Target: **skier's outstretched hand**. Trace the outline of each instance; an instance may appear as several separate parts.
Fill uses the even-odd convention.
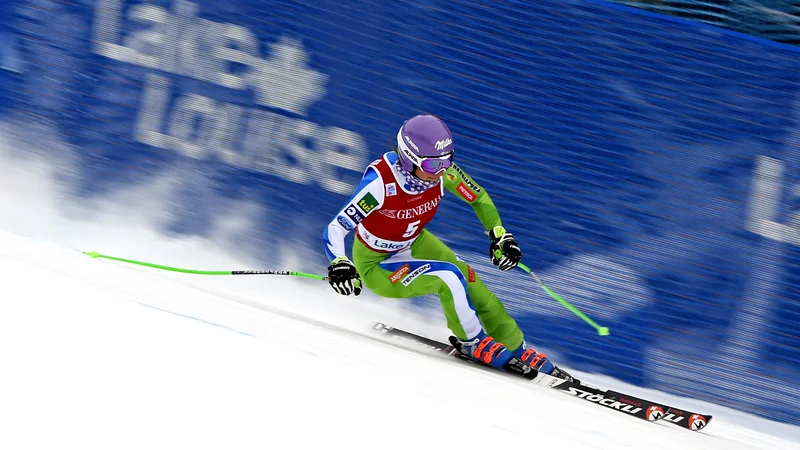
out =
[[[490,250],[490,256],[493,264],[501,270],[506,271],[514,268],[521,262],[522,254],[518,245],[512,234],[506,231],[504,227],[500,226],[496,226],[488,233],[491,239]]]
[[[333,289],[338,293],[342,295],[349,295],[353,292],[357,297],[361,292],[361,279],[353,263],[344,255],[333,260],[328,267],[328,280]]]

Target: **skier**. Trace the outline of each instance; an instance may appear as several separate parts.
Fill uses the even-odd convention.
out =
[[[449,328],[455,336],[450,337],[451,344],[464,355],[492,367],[524,374],[536,373],[532,369],[572,381],[571,376],[553,365],[546,356],[527,346],[522,332],[495,294],[486,287],[472,268],[458,258],[452,250],[425,228],[435,215],[445,188],[472,206],[479,219],[489,233],[491,262],[505,272],[516,267],[522,259],[522,253],[513,235],[503,227],[497,209],[486,191],[454,162],[454,144],[451,132],[442,119],[423,113],[406,120],[397,134],[397,147],[369,165],[353,195],[326,228],[323,234],[326,253],[331,262],[328,268],[329,283],[341,295],[360,294],[363,282],[374,294],[390,298],[408,298],[438,293]],[[352,248],[353,261],[348,258],[345,251],[345,235],[354,229],[356,233]]]

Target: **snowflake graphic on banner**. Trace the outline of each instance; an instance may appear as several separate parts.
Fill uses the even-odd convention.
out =
[[[311,105],[326,95],[326,90],[324,86],[328,76],[308,68],[309,54],[298,40],[284,37],[277,42],[271,45],[268,57],[258,62],[254,82],[256,93],[256,103],[267,106],[281,109],[306,116]]]

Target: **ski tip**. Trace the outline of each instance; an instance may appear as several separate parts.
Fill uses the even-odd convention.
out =
[[[93,258],[97,258],[101,255],[95,251],[88,251],[82,253]]]

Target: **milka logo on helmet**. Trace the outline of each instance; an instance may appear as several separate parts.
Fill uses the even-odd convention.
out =
[[[419,149],[417,145],[411,140],[409,136],[405,135],[404,138],[408,143],[411,147],[413,147],[418,153],[419,151]]]
[[[444,148],[452,144],[452,140],[451,138],[447,138],[447,139],[437,141],[435,144],[435,149],[440,151],[444,150]]]

